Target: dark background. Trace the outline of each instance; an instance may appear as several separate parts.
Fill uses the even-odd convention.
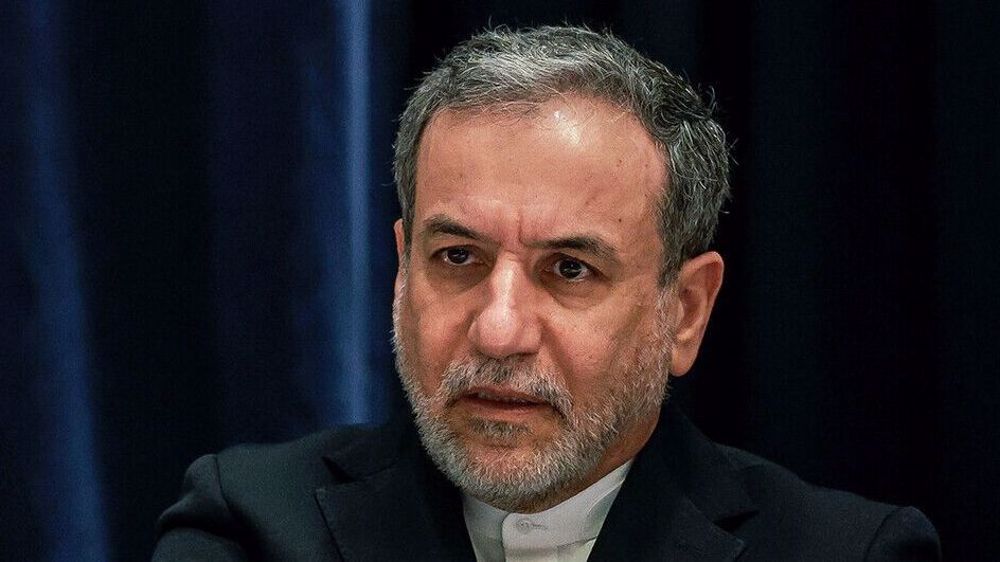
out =
[[[389,168],[395,121],[408,89],[448,47],[488,24],[584,23],[613,32],[713,92],[735,147],[734,194],[716,244],[727,260],[726,282],[699,363],[675,394],[709,436],[776,460],[816,483],[922,509],[940,530],[947,560],[991,560],[1000,552],[1000,361],[998,321],[1000,134],[1000,24],[994,3],[969,1],[859,2],[577,2],[323,1],[118,3],[42,0],[4,3],[0,12],[0,455],[0,556],[13,560],[140,560],[150,556],[155,516],[176,497],[184,468],[196,457],[237,442],[282,440],[338,422],[378,420],[401,405],[388,344],[391,283],[395,265],[390,229],[397,212]]]

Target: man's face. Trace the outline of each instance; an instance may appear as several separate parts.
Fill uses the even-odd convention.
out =
[[[465,491],[501,507],[526,509],[550,505],[554,497],[568,496],[634,455],[653,430],[666,383],[670,343],[667,292],[657,284],[663,257],[655,213],[665,180],[665,161],[639,122],[628,113],[589,98],[562,95],[542,104],[528,114],[440,112],[426,126],[418,153],[416,200],[409,261],[401,260],[394,310],[398,363],[426,447],[439,466]],[[401,226],[397,222],[397,244],[402,251]]]

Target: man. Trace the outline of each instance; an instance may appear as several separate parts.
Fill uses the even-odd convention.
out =
[[[155,560],[931,560],[939,558],[935,530],[920,513],[809,486],[782,469],[749,454],[708,441],[666,400],[669,375],[684,376],[695,360],[723,275],[723,258],[708,249],[728,186],[728,153],[723,133],[690,85],[613,37],[575,28],[485,31],[453,50],[416,90],[402,116],[394,165],[403,216],[394,226],[399,262],[393,311],[398,372],[412,406],[416,424],[404,419],[384,427],[335,429],[285,445],[238,448],[200,459],[188,471],[183,498],[162,516]]]

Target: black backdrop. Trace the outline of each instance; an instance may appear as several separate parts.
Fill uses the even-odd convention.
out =
[[[781,462],[811,481],[923,509],[939,528],[948,560],[990,560],[1000,551],[1000,416],[998,258],[1000,26],[992,3],[968,1],[868,2],[608,2],[296,1],[127,4],[42,0],[4,3],[0,16],[0,468],[0,555],[13,560],[144,559],[150,553],[154,518],[177,494],[183,468],[197,456],[239,441],[285,439],[335,422],[376,420],[403,404],[393,378],[387,334],[393,257],[390,225],[397,212],[389,177],[389,145],[406,90],[450,45],[489,24],[585,23],[612,31],[713,92],[735,145],[734,195],[716,244],[727,260],[727,280],[694,374],[677,383],[676,397],[710,436]]]

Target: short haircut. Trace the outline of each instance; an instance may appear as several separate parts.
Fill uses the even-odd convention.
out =
[[[434,115],[443,110],[502,110],[506,106],[541,103],[559,95],[574,94],[595,98],[634,114],[665,156],[667,178],[658,207],[658,227],[663,243],[664,259],[660,281],[665,284],[672,282],[684,261],[706,250],[713,239],[721,206],[729,194],[729,153],[724,131],[713,118],[714,104],[705,102],[688,82],[659,63],[648,58],[608,32],[599,33],[585,28],[552,26],[515,30],[499,28],[482,32],[455,47],[421,82],[409,99],[401,116],[395,144],[394,173],[402,214],[405,243],[408,252],[413,229],[417,156],[422,132]]]

